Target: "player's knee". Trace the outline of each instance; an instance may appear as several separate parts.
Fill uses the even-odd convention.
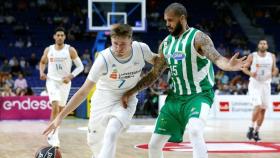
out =
[[[191,137],[199,137],[203,135],[203,132],[204,124],[202,120],[197,118],[191,118],[189,121],[188,130],[189,128],[189,133]]]
[[[100,144],[103,138],[98,132],[94,131],[89,131],[87,135],[87,143],[90,147]]]

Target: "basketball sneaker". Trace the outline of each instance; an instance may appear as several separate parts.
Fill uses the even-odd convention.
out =
[[[253,139],[254,135],[253,130],[254,132],[254,128],[253,127],[249,127],[249,131],[247,133],[247,137],[249,140]]]
[[[48,136],[47,140],[50,145],[56,147],[60,147],[60,142],[58,136],[58,134],[56,133],[52,134],[54,133],[50,133]]]
[[[255,132],[253,136],[254,140],[257,142],[261,140],[259,136],[259,132]]]

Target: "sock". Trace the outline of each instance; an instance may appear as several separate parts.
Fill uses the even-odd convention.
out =
[[[205,124],[204,123],[201,119],[197,118],[191,118],[189,121],[188,127],[189,131],[189,135],[191,143],[193,147],[193,158],[208,158],[207,147],[203,137],[203,132]]]
[[[256,132],[258,132],[260,128],[260,126],[256,126],[255,131]]]

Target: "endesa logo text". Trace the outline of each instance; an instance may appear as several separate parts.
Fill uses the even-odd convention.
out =
[[[39,110],[51,109],[51,104],[50,106],[49,101],[43,100],[32,100],[29,98],[24,98],[26,99],[16,100],[5,100],[2,105],[4,110],[11,110],[15,109],[20,110]]]

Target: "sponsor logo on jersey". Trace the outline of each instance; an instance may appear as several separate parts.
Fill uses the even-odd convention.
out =
[[[185,54],[182,52],[174,52],[172,56],[174,58],[172,59],[179,60],[183,60],[185,58]]]
[[[114,72],[113,71],[110,75],[110,78],[113,79],[117,79],[118,77],[118,73]]]
[[[110,78],[116,80],[114,79],[118,79],[118,71],[115,64],[113,64],[112,67],[112,71],[110,75]]]
[[[273,101],[273,111],[276,112],[280,112],[280,102],[279,101],[275,101],[274,103]]]
[[[221,101],[219,104],[219,108],[220,112],[229,112],[230,106],[228,101]]]

